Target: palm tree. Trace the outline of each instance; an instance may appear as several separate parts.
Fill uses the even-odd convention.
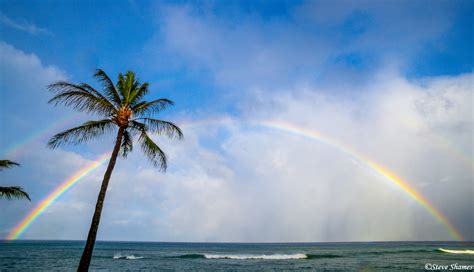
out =
[[[3,187],[5,186],[0,186],[0,198],[5,198],[9,200],[13,198],[22,199],[20,198],[25,198],[31,201],[31,200],[27,192],[24,191],[21,187],[15,186]],[[9,168],[15,166],[19,166],[19,164],[15,162],[8,160],[0,160],[0,171],[1,171],[6,168]]]
[[[79,126],[64,131],[53,136],[48,143],[51,148],[55,148],[64,143],[78,144],[117,130],[115,143],[102,183],[84,250],[77,271],[87,271],[89,267],[99,225],[103,205],[109,181],[119,153],[124,157],[133,150],[133,140],[135,136],[142,150],[151,162],[161,170],[166,171],[167,165],[167,158],[162,149],[152,140],[149,133],[164,134],[171,138],[175,137],[181,139],[183,135],[179,127],[170,122],[151,118],[153,114],[158,113],[175,104],[171,101],[163,98],[150,101],[142,100],[149,90],[149,83],[141,83],[137,80],[134,72],[129,71],[124,75],[120,73],[118,77],[118,81],[115,85],[106,73],[98,68],[93,76],[101,83],[102,87],[99,91],[85,83],[76,84],[62,81],[49,85],[48,88],[55,96],[48,102],[56,105],[61,104],[72,107],[78,111],[90,113],[100,116],[104,119],[88,121]]]

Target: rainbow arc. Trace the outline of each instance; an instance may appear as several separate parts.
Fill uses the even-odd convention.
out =
[[[277,129],[318,141],[327,145],[331,146],[364,164],[377,173],[396,186],[426,209],[431,215],[447,229],[451,237],[461,241],[464,239],[461,234],[441,211],[440,211],[426,198],[406,181],[401,178],[385,167],[369,159],[350,148],[322,135],[322,134],[316,131],[298,127],[289,123],[278,121],[265,121],[257,123],[263,126]]]
[[[439,222],[445,227],[453,239],[458,240],[463,240],[462,235],[441,211],[436,208],[432,203],[406,181],[392,172],[388,168],[373,161],[360,154],[354,150],[335,141],[325,136],[317,131],[295,126],[294,124],[278,121],[253,121],[249,123],[266,128],[282,131],[317,141],[330,146],[341,152],[362,163],[370,169],[395,185],[399,188],[423,207]],[[14,240],[21,236],[36,219],[52,204],[62,195],[81,180],[85,176],[104,163],[108,160],[109,154],[103,154],[93,162],[80,170],[64,181],[43,200],[22,220],[17,225],[6,237],[9,240]],[[182,128],[216,124],[232,123],[236,120],[226,119],[211,119],[209,120],[202,120],[189,122],[181,125]]]
[[[76,184],[84,177],[91,172],[103,164],[107,161],[109,157],[109,153],[107,153],[102,155],[94,161],[86,166],[82,168],[64,181],[57,187],[44,199],[18,223],[16,227],[10,232],[6,238],[8,240],[14,240],[21,236],[36,219],[51,205],[62,195],[68,190]]]

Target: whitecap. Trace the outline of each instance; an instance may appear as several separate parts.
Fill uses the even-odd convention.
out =
[[[133,260],[142,259],[145,258],[141,256],[129,255],[123,255],[119,253],[113,256],[113,259],[122,259]]]
[[[474,250],[455,250],[439,248],[438,250],[445,253],[458,254],[470,254],[470,255],[474,254]]]
[[[246,255],[230,254],[226,255],[216,254],[204,254],[204,255],[206,259],[225,259],[246,260],[259,260],[257,259],[266,260],[279,260],[300,259],[305,259],[308,257],[306,254],[298,253],[296,254],[280,254],[264,255],[266,254],[258,255]]]

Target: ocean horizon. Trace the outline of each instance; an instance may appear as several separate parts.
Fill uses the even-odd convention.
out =
[[[474,270],[474,241],[426,241],[342,242],[320,242],[286,243],[273,242],[263,243],[215,242],[211,243],[199,242],[151,242],[129,241],[97,241],[90,267],[91,271],[157,271],[303,271],[389,271],[412,270],[418,271],[439,270],[449,270],[470,271]],[[85,241],[75,240],[19,240],[11,241],[5,240],[0,243],[0,271],[69,271],[76,270]]]

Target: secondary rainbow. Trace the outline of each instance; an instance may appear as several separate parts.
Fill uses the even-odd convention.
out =
[[[109,153],[106,153],[97,158],[96,160],[81,169],[68,178],[64,181],[52,192],[44,199],[19,223],[17,225],[8,235],[6,238],[8,240],[14,240],[21,236],[36,219],[56,200],[67,191],[77,183],[85,176],[103,164],[107,161],[109,157]]]
[[[50,137],[53,131],[56,131],[80,117],[81,116],[76,114],[74,115],[68,115],[57,120],[49,124],[48,126],[32,132],[27,138],[20,139],[5,150],[1,152],[3,158],[12,159],[21,155],[24,153],[29,151],[28,146],[33,143],[37,142],[46,138]]]

